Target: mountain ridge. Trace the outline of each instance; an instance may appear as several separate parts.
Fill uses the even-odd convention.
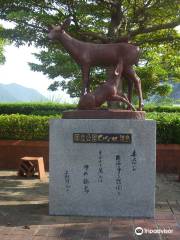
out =
[[[36,90],[32,88],[25,87],[19,84],[14,83],[6,84],[0,83],[0,102],[26,102],[47,101],[47,98],[41,94]]]

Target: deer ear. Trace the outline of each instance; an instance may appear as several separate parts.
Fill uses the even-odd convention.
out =
[[[70,17],[66,19],[62,25],[61,24],[62,29],[66,29],[70,24],[71,22],[71,18]]]

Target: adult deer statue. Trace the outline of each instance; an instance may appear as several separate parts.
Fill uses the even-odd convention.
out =
[[[51,40],[60,41],[64,47],[78,64],[81,66],[82,72],[82,95],[89,93],[90,87],[90,77],[89,79],[90,68],[96,66],[106,67],[111,66],[118,66],[120,63],[122,66],[122,71],[121,75],[125,77],[128,81],[129,91],[128,96],[129,102],[131,102],[132,90],[133,82],[136,89],[138,95],[139,101],[139,110],[142,110],[143,104],[142,91],[141,86],[141,82],[139,78],[136,74],[132,66],[137,63],[139,59],[139,47],[129,43],[125,42],[116,43],[108,44],[98,44],[80,41],[70,36],[65,30],[70,25],[71,19],[67,19],[64,23],[58,26],[53,26],[49,27],[48,38]]]

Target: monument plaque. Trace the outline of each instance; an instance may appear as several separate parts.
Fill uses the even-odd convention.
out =
[[[156,147],[155,122],[151,120],[113,119],[60,119],[60,120],[50,120],[50,187],[49,191],[50,207],[50,214],[55,215],[73,215],[98,216],[144,217],[154,217],[155,191],[155,157]],[[107,139],[99,142],[98,139]],[[111,140],[115,139],[116,143]]]
[[[73,133],[73,142],[76,143],[117,143],[115,144],[124,143],[131,143],[131,134],[126,134],[122,133],[118,134],[106,133]]]

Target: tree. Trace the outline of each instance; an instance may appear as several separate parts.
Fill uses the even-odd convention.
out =
[[[3,64],[5,61],[5,57],[3,53],[4,51],[4,44],[5,44],[3,40],[1,38],[0,41],[0,64]]]
[[[30,65],[33,71],[40,71],[56,81],[49,88],[55,90],[60,86],[63,90],[67,90],[72,97],[78,96],[80,92],[81,74],[79,67],[66,52],[60,44],[56,43],[51,43],[47,38],[47,34],[46,29],[49,24],[59,24],[71,15],[73,22],[68,30],[71,35],[81,40],[102,43],[119,42],[122,38],[127,37],[130,41],[139,45],[142,49],[142,53],[137,71],[142,80],[144,91],[144,96],[147,97],[158,90],[159,81],[166,80],[171,76],[171,79],[175,80],[179,79],[180,71],[176,66],[180,61],[178,54],[179,48],[179,35],[175,29],[180,23],[178,4],[179,0],[96,0],[92,1],[88,0],[81,0],[77,1],[73,0],[41,0],[37,1],[33,0],[19,0],[15,1],[9,0],[0,0],[0,19],[11,21],[16,23],[16,28],[7,30],[1,29],[1,36],[12,41],[18,46],[25,44],[35,44],[35,46],[43,48],[40,54],[34,54],[40,60],[40,64],[31,63]],[[91,72],[91,77],[93,80],[92,88],[95,88],[105,77],[105,69],[94,68]],[[58,81],[55,77],[62,76],[65,80]]]
[[[4,39],[0,38],[0,64],[3,64],[5,61],[4,51],[4,47],[6,42]],[[0,27],[1,28],[2,28],[1,24]]]

